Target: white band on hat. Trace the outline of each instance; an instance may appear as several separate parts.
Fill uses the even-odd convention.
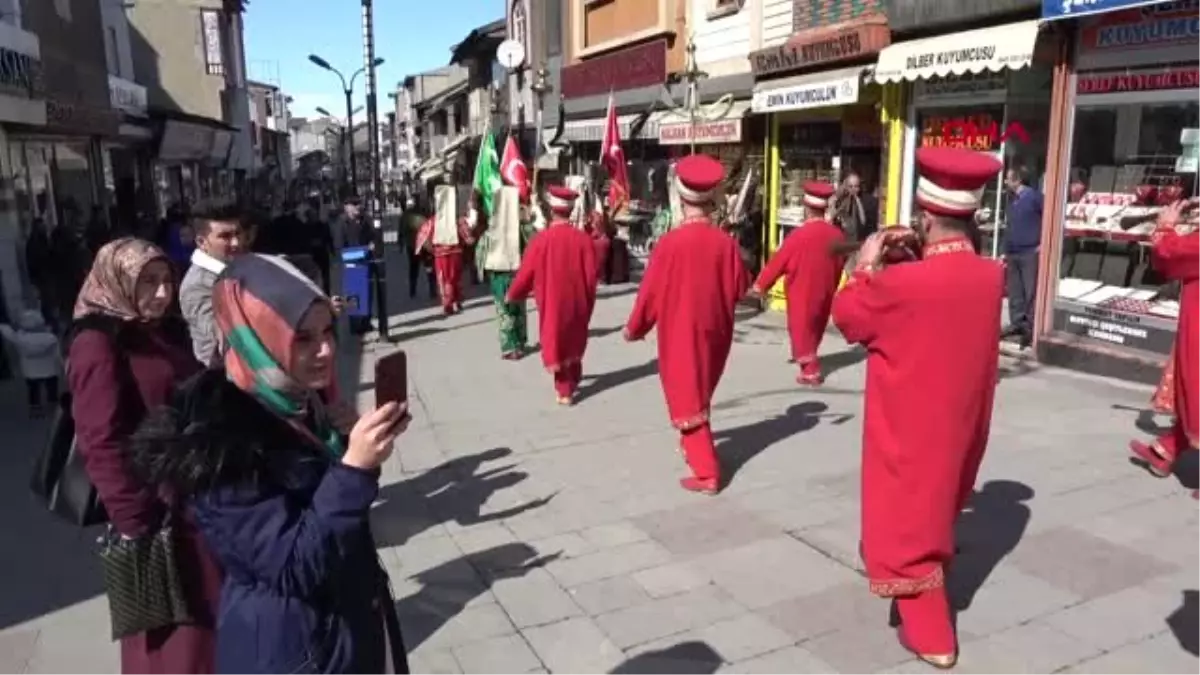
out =
[[[984,191],[982,187],[975,190],[955,190],[943,188],[924,177],[919,177],[917,187],[917,197],[937,207],[941,207],[956,212],[962,212],[968,215],[979,208]]]
[[[549,207],[553,210],[562,210],[569,211],[573,210],[575,204],[575,200],[568,200],[560,198],[551,193],[546,193],[546,200]]]
[[[715,201],[716,189],[701,192],[690,189],[676,176],[675,181],[676,189],[681,200],[692,205],[699,205]]]
[[[805,193],[803,199],[803,204],[809,208],[818,209],[823,209],[827,208],[828,204],[827,200]]]

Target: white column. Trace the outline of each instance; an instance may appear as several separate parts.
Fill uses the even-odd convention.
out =
[[[25,298],[27,289],[22,271],[21,258],[24,249],[19,216],[17,211],[12,181],[15,172],[10,160],[7,133],[0,126],[0,199],[0,283],[3,289],[3,301],[7,316],[14,322],[26,305]]]

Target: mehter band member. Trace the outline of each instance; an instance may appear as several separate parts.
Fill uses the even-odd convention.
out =
[[[765,295],[781,276],[785,278],[788,329],[791,342],[791,361],[799,364],[798,384],[816,385],[824,381],[817,352],[828,324],[833,300],[846,262],[845,256],[832,254],[834,246],[846,240],[845,232],[824,217],[835,189],[831,183],[811,181],[804,185],[805,222],[789,234],[751,288],[756,295]]]
[[[1154,268],[1169,279],[1181,281],[1180,310],[1177,334],[1167,388],[1172,395],[1175,421],[1170,431],[1148,444],[1138,441],[1131,442],[1130,448],[1134,455],[1146,463],[1148,470],[1160,477],[1169,476],[1180,453],[1196,448],[1200,436],[1200,393],[1197,388],[1197,372],[1200,367],[1200,326],[1197,315],[1200,289],[1200,230],[1181,227],[1182,212],[1193,204],[1186,202],[1178,202],[1163,209],[1152,237],[1151,261]]]
[[[461,216],[454,186],[439,185],[435,190],[436,211],[421,227],[417,235],[416,248],[418,252],[428,249],[432,252],[442,308],[446,316],[462,312],[462,297],[461,278],[463,267],[463,247],[473,245],[472,225],[465,210]]]
[[[682,488],[713,495],[721,488],[720,471],[709,421],[710,403],[725,366],[733,339],[734,313],[737,302],[745,294],[749,281],[742,264],[737,243],[710,220],[725,172],[719,161],[706,155],[692,155],[677,163],[677,185],[683,204],[683,222],[660,239],[651,254],[634,307],[625,329],[626,340],[641,340],[657,325],[659,372],[672,424],[681,432],[682,451],[694,475],[681,480]]]
[[[553,374],[558,404],[566,406],[572,403],[582,376],[582,361],[587,345],[589,324],[596,300],[597,266],[592,238],[573,225],[569,219],[579,195],[573,190],[560,186],[548,186],[547,199],[552,215],[549,227],[533,238],[524,253],[517,274],[507,292],[506,301],[510,303],[522,303],[532,292],[538,309],[541,353],[545,368]]]
[[[1002,168],[993,156],[957,148],[926,148],[916,153],[920,177],[915,198],[921,210],[919,229],[923,242],[921,259],[882,266],[898,227],[880,231],[866,239],[849,282],[833,301],[833,320],[849,342],[863,344],[868,350],[862,466],[862,553],[872,593],[895,600],[901,621],[900,642],[926,663],[945,669],[956,664],[957,646],[945,584],[945,570],[954,552],[954,521],[973,491],[974,483],[987,443],[997,377],[1001,306],[1004,274],[1000,264],[978,256],[969,236],[984,187]]]

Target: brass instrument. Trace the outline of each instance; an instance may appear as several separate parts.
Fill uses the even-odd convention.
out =
[[[914,229],[902,226],[890,226],[880,230],[884,237],[881,264],[888,265],[919,260],[922,256],[923,242],[920,233]],[[862,248],[862,242],[841,241],[830,246],[830,254],[836,257],[848,257],[857,253]]]

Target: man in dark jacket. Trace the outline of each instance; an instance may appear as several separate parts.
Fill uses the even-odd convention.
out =
[[[1006,172],[1005,185],[1011,195],[1008,205],[1005,247],[1007,297],[1010,317],[1010,322],[1003,332],[1004,337],[1018,339],[1021,349],[1032,345],[1034,305],[1038,271],[1043,205],[1043,195],[1031,186],[1028,171],[1023,167],[1013,167]]]

